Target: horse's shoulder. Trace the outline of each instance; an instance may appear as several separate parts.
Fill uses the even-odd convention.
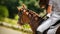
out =
[[[59,26],[56,32],[56,34],[60,34],[60,26]]]

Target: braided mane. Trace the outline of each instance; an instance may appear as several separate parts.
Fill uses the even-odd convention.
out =
[[[21,8],[18,13],[19,17],[18,23],[21,25],[25,25],[23,24],[28,23],[30,25],[33,32],[33,34],[36,34],[36,30],[39,25],[45,20],[39,16],[40,15],[35,12],[31,10],[23,8]]]

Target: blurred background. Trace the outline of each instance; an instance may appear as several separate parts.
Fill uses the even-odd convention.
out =
[[[13,29],[16,30],[23,32],[21,34],[29,34],[29,33],[32,34],[32,32],[29,25],[28,24],[25,25],[23,27],[18,25],[17,22],[19,17],[18,17],[18,10],[17,7],[21,7],[24,4],[27,8],[34,11],[39,14],[40,12],[43,12],[43,9],[40,8],[39,6],[39,0],[0,0],[0,34],[5,34],[5,33],[8,34],[10,31],[8,32],[8,30]],[[17,33],[10,33],[10,34],[17,34]],[[7,30],[7,28],[11,28]],[[20,34],[19,32],[18,34]],[[3,31],[2,30],[3,30]],[[4,31],[5,30],[5,31]],[[8,32],[8,33],[7,32]]]

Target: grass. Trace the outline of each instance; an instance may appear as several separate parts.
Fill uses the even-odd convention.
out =
[[[27,33],[31,33],[33,32],[29,30],[30,28],[31,27],[27,24],[26,24],[22,26],[24,28],[17,28],[15,27],[17,24],[17,22],[18,20],[6,18],[4,18],[4,19],[0,21],[1,23],[5,23],[3,22],[8,23],[7,25],[8,26],[3,25],[5,24],[0,24],[2,26],[6,27],[11,28],[15,30],[21,31]],[[8,24],[12,24],[11,25],[10,27]],[[14,26],[14,25],[15,25],[15,26]]]
[[[6,18],[4,18],[4,19],[0,21],[1,22],[5,22],[13,25],[17,24],[17,20]]]
[[[33,31],[29,31],[30,27],[28,24],[23,25],[23,28],[22,29],[16,28],[12,25],[17,25],[18,18],[18,14],[17,16],[16,14],[15,19],[5,18],[4,17],[1,21],[0,19],[0,22],[4,22],[9,23],[6,25],[11,24],[12,26],[11,27],[7,26],[3,26],[5,27],[12,28],[12,29],[24,32],[29,33],[31,34],[32,32]],[[41,16],[42,14],[42,17],[45,13],[46,12],[39,14]],[[4,25],[2,24],[0,24],[0,25]]]

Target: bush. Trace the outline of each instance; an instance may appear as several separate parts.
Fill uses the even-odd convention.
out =
[[[15,20],[18,20],[19,16],[17,15],[15,15]]]
[[[6,6],[1,6],[0,4],[0,20],[3,18],[8,17],[9,13],[8,15],[8,10]]]

